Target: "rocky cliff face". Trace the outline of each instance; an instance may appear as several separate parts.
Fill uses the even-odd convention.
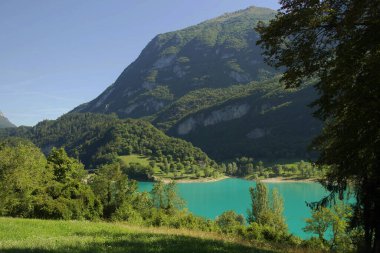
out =
[[[178,135],[184,135],[188,134],[193,131],[198,127],[202,127],[211,126],[219,123],[236,119],[240,118],[247,114],[250,108],[249,104],[243,103],[245,104],[232,105],[228,105],[220,109],[212,111],[208,113],[199,113],[195,116],[191,116],[184,121],[180,123],[176,126]]]
[[[178,31],[157,35],[145,48],[137,59],[124,70],[114,83],[95,99],[74,109],[74,112],[116,113],[121,117],[145,118],[170,135],[185,139],[202,148],[215,159],[223,160],[239,156],[249,156],[258,159],[270,160],[306,158],[311,157],[306,148],[311,140],[320,130],[322,124],[311,117],[311,111],[307,106],[316,96],[310,85],[288,92],[278,82],[279,73],[265,64],[261,55],[261,49],[255,45],[259,37],[253,28],[258,21],[268,21],[276,15],[274,10],[252,7],[241,11],[230,13]]]

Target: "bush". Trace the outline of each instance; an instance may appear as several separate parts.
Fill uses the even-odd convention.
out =
[[[219,216],[216,218],[215,222],[218,227],[222,233],[235,233],[239,228],[245,224],[245,221],[243,216],[235,213],[235,212],[231,210],[223,213]]]

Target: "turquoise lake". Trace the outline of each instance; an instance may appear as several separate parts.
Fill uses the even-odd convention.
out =
[[[247,210],[250,206],[250,202],[249,187],[254,186],[255,182],[242,179],[230,178],[221,181],[205,183],[179,183],[178,188],[180,196],[186,201],[187,208],[194,214],[208,218],[213,219],[225,211],[232,210],[240,214],[247,215]],[[310,209],[306,206],[306,202],[310,202],[317,201],[327,194],[323,187],[317,183],[301,182],[285,182],[281,183],[266,183],[270,189],[277,188],[284,200],[284,213],[290,232],[302,238],[307,238],[312,235],[304,233],[302,229],[305,225],[305,218],[310,217]],[[153,183],[149,182],[139,182],[139,191],[151,191]]]

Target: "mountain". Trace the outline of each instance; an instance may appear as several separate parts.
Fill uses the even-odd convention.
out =
[[[17,127],[9,121],[0,110],[0,128],[4,128]]]
[[[186,139],[204,150],[212,157],[219,160],[224,160],[239,156],[248,156],[263,160],[308,158],[311,154],[307,150],[307,145],[320,130],[322,124],[311,117],[311,111],[307,106],[316,96],[311,84],[307,84],[296,90],[285,90],[279,83],[280,72],[265,64],[261,55],[261,49],[255,44],[259,37],[254,28],[258,21],[267,22],[275,16],[276,12],[265,8],[250,7],[250,8],[221,16],[181,30],[158,35],[147,45],[136,60],[126,68],[112,85],[91,102],[78,106],[73,112],[115,113],[122,118],[145,118],[170,135]]]

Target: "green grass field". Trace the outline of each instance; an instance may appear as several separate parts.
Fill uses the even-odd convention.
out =
[[[134,227],[126,224],[120,223],[90,222],[86,221],[62,221],[7,218],[0,218],[0,252],[44,252],[109,252],[113,253],[130,252],[136,253],[143,252],[162,252],[175,253],[184,252],[204,253],[209,252],[242,253],[247,252],[268,253],[277,251],[261,249],[251,246],[244,242],[234,240],[225,236],[203,232],[184,230],[179,229]]]

